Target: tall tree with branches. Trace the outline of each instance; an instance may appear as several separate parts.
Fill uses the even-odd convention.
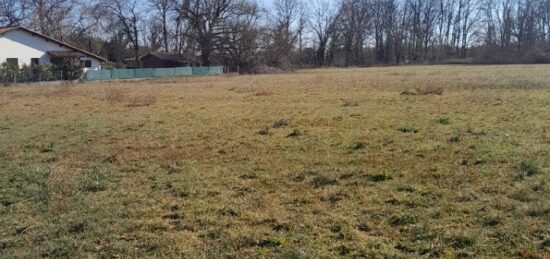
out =
[[[140,47],[140,27],[142,14],[139,8],[140,0],[102,0],[101,5],[104,10],[110,15],[106,16],[109,20],[107,21],[112,31],[115,27],[121,29],[127,40],[132,45],[134,59],[136,67],[140,67],[139,53]]]

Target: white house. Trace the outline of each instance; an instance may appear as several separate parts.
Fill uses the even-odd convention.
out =
[[[107,60],[97,55],[80,49],[60,41],[23,27],[0,27],[0,63],[5,62],[15,64],[19,66],[25,65],[51,63],[58,64],[67,58],[78,58],[83,64],[85,71],[92,70],[101,70],[101,62],[106,62]]]

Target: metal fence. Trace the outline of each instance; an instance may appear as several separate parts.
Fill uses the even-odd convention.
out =
[[[109,70],[87,71],[85,75],[85,79],[91,81],[103,80],[126,79],[146,78],[163,77],[188,76],[197,75],[216,75],[223,74],[224,70],[224,66],[216,66],[214,67],[188,67],[166,68],[154,68],[132,69],[113,69]]]

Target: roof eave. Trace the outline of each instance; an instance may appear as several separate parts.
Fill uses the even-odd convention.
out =
[[[18,26],[19,27],[14,27],[8,28],[4,31],[0,32],[0,35],[3,35],[9,32],[11,32],[17,30],[22,30],[31,34],[34,35],[38,36],[46,40],[54,42],[65,47],[81,53],[89,57],[94,58],[102,62],[107,62],[108,60],[100,56],[84,50],[78,48],[66,43],[47,36],[24,27]]]

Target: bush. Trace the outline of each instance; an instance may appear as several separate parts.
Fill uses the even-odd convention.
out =
[[[56,69],[58,72],[62,72],[62,80],[75,80],[80,78],[83,74],[83,67],[79,59],[73,58],[72,59],[68,59],[59,66],[58,65]]]
[[[3,83],[6,84],[17,82],[19,75],[19,70],[17,66],[5,63],[0,64],[0,74],[2,74]]]
[[[6,85],[11,83],[26,82],[55,81],[53,80],[75,80],[81,78],[83,74],[83,68],[78,59],[71,59],[60,66],[56,66],[51,64],[35,65],[23,65],[20,69],[18,66],[5,63],[0,64],[0,82]]]

